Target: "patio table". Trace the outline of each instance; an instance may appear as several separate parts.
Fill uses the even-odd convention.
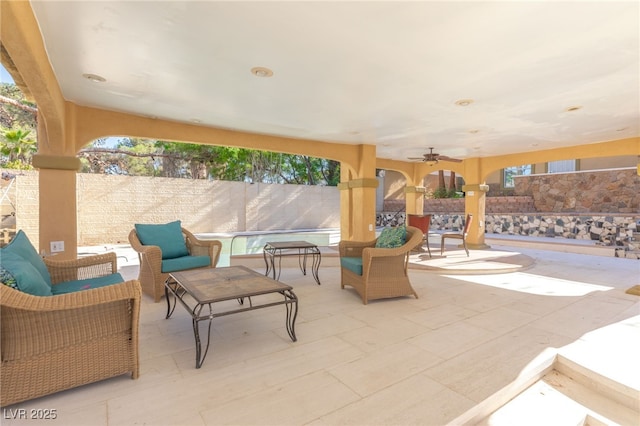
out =
[[[281,270],[281,258],[287,256],[298,256],[299,265],[304,275],[306,275],[307,261],[308,256],[312,255],[312,263],[311,270],[314,278],[318,285],[320,285],[319,275],[318,274],[321,261],[321,254],[317,245],[306,241],[285,241],[283,242],[267,242],[263,249],[263,255],[266,266],[265,277],[271,271],[273,275],[273,279],[279,279]],[[276,257],[278,260],[278,271],[276,277],[275,261]]]
[[[286,329],[292,341],[297,341],[294,328],[298,309],[298,300],[291,287],[263,275],[243,266],[231,266],[229,267],[196,269],[171,273],[165,283],[165,293],[167,301],[167,319],[171,317],[176,305],[179,301],[191,315],[196,346],[196,369],[201,367],[209,349],[212,320],[217,317],[285,304],[286,312]],[[236,299],[239,307],[214,312],[213,305],[217,303]],[[208,321],[208,329],[206,346],[203,353],[199,329],[200,321]],[[248,302],[248,306],[244,303],[246,298]],[[267,297],[271,295],[282,297]]]

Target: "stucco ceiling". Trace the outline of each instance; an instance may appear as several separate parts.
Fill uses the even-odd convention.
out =
[[[498,2],[382,2],[360,2],[72,1],[31,1],[55,73],[65,98],[77,104],[243,131],[333,142],[377,145],[377,157],[401,160],[422,155],[431,146],[440,154],[458,158],[480,157],[636,137],[640,134],[640,3],[636,1]],[[272,69],[273,77],[257,77],[250,72],[254,66]],[[92,73],[107,79],[99,84],[82,77]],[[455,103],[464,98],[473,101],[465,107]]]

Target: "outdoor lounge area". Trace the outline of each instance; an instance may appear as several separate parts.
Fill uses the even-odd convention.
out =
[[[279,425],[572,425],[640,425],[640,257],[630,243],[640,241],[640,2],[242,2],[196,1],[177,2],[0,0],[0,76],[3,102],[1,166],[6,198],[13,208],[12,226],[30,235],[32,247],[8,271],[17,288],[2,291],[2,395],[8,383],[20,391],[55,375],[80,376],[79,380],[2,404],[2,425]],[[270,231],[335,229],[339,241],[319,242],[286,237],[304,256],[278,256]],[[379,248],[378,228],[404,224],[407,215],[429,215],[431,224]],[[161,225],[181,221],[178,241],[164,251],[135,225]],[[86,262],[95,253],[114,266],[99,274],[127,282],[86,289]],[[35,268],[52,296],[4,296],[22,290],[16,275]],[[45,278],[53,263],[83,265],[59,281],[79,291],[53,296],[58,280]],[[235,255],[254,235],[269,239],[272,279],[266,254]],[[230,245],[201,243],[190,234],[229,235]],[[112,290],[117,294],[95,309],[86,298]],[[414,250],[432,232],[431,250]],[[514,244],[521,237],[545,239],[545,243]],[[307,249],[314,249],[309,273],[305,273]],[[500,210],[489,198],[508,197]],[[38,355],[43,361],[34,369],[28,363]]]
[[[592,418],[607,424],[638,424],[640,385],[640,298],[624,292],[638,283],[638,261],[627,259],[498,246],[486,251],[471,250],[469,259],[463,249],[448,245],[447,256],[453,265],[460,261],[478,264],[477,273],[459,266],[450,266],[446,273],[410,266],[408,275],[419,296],[370,301],[366,307],[354,289],[340,289],[340,271],[336,259],[326,254],[320,269],[322,284],[318,286],[311,275],[302,275],[295,259],[283,263],[281,281],[292,286],[300,301],[295,343],[287,335],[282,311],[277,308],[215,319],[207,362],[198,369],[194,367],[194,344],[189,315],[182,308],[165,320],[166,306],[143,294],[140,318],[140,378],[136,380],[121,376],[5,408],[3,425],[33,424],[33,419],[6,418],[23,410],[54,409],[58,418],[47,423],[70,425],[201,425],[244,424],[259,425],[488,424],[494,425],[549,424],[581,424]],[[137,257],[133,249],[118,247],[119,271],[126,280],[138,277]],[[495,256],[515,259],[513,271],[500,273],[481,269],[491,251]],[[491,413],[531,385],[532,389],[488,418]],[[264,264],[248,257],[245,263],[263,274]],[[96,247],[99,253],[110,247]],[[239,255],[232,263],[243,261]]]

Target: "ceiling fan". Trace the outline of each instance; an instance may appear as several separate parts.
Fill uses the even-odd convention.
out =
[[[462,159],[457,159],[442,155],[433,152],[434,147],[429,147],[430,152],[423,155],[423,157],[409,157],[410,160],[420,160],[430,165],[434,165],[441,161],[458,162],[462,162]]]

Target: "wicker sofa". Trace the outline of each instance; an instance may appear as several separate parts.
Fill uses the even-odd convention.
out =
[[[118,279],[115,252],[74,260],[55,260],[46,257],[43,261],[50,275],[53,288],[75,282],[67,292],[48,296],[32,295],[18,288],[10,288],[5,281],[0,286],[0,314],[1,344],[0,383],[0,406],[5,406],[120,375],[130,373],[133,380],[139,377],[138,332],[141,291],[139,282],[135,280],[85,289],[93,283],[106,279]],[[0,255],[6,267],[11,256],[3,251]]]
[[[364,242],[350,241],[342,241],[338,244],[341,261],[341,289],[351,285],[361,297],[364,304],[373,299],[392,298],[411,295],[418,297],[409,280],[407,271],[409,253],[423,240],[423,234],[418,228],[406,226],[406,237],[402,245],[392,248],[376,248],[378,239]]]
[[[165,293],[165,284],[170,272],[198,268],[215,267],[219,259],[223,243],[217,240],[200,240],[189,231],[182,227],[180,220],[166,224],[136,224],[129,234],[128,238],[131,246],[138,254],[140,264],[139,277],[143,292],[153,297],[155,302],[159,302],[161,298]],[[146,240],[138,233],[146,230]]]

